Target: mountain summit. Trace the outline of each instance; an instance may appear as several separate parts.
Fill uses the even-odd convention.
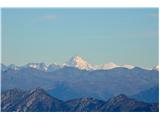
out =
[[[70,57],[69,61],[66,62],[66,65],[71,67],[75,67],[80,69],[84,69],[88,70],[91,69],[92,66],[91,65],[86,62],[88,61],[86,61],[80,57],[79,56],[75,56],[71,58]]]

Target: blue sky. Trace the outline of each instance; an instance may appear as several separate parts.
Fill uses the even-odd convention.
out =
[[[52,9],[46,8],[32,9],[34,8],[22,9],[11,8],[9,9],[2,9],[2,62],[6,64],[12,64],[21,65],[25,64],[29,62],[38,62],[53,63],[55,62],[61,64],[71,57],[77,55],[81,56],[86,59],[89,63],[96,64],[102,64],[110,62],[113,62],[120,65],[125,64],[130,64],[143,67],[151,68],[156,65],[158,65],[158,9],[148,8],[136,8],[132,9],[112,8],[104,9],[106,8],[83,8],[75,9],[64,8]]]

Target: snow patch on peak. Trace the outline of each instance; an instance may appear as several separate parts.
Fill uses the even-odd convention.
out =
[[[129,69],[133,69],[135,66],[127,64],[123,65],[122,67]]]
[[[52,72],[61,68],[63,68],[63,65],[59,65],[55,63],[49,65],[47,70],[48,72]]]
[[[153,67],[152,71],[153,70],[159,71],[159,65],[158,65],[154,67]]]
[[[120,66],[115,64],[115,63],[110,62],[110,63],[102,65],[101,64],[101,69],[112,69],[117,67],[121,67]]]
[[[89,70],[92,66],[91,65],[86,62],[88,61],[86,61],[80,57],[78,56],[74,56],[76,57],[72,57],[69,61],[67,61],[65,65],[67,66],[74,67],[81,69],[84,69]]]
[[[28,67],[35,68],[36,69],[37,68],[37,64],[35,63],[29,63],[25,66]]]
[[[29,63],[24,67],[29,67],[35,69],[43,71],[47,71],[48,67],[45,63]]]

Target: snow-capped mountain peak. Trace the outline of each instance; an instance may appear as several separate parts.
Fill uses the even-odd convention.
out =
[[[86,62],[88,61],[86,61],[80,57],[78,56],[77,56],[70,58],[69,61],[66,62],[66,65],[71,67],[75,67],[81,69],[90,69],[91,67],[91,65]]]
[[[40,71],[47,72],[52,72],[56,70],[60,69],[66,66],[71,67],[77,68],[83,70],[87,70],[91,71],[96,70],[106,70],[113,69],[119,67],[130,69],[136,68],[135,67],[135,66],[127,64],[123,65],[118,65],[112,62],[106,64],[102,64],[98,65],[90,64],[85,60],[79,56],[73,56],[75,57],[71,57],[66,63],[62,64],[63,65],[52,63],[54,64],[47,65],[44,63],[29,63],[23,66],[17,66],[13,64],[9,65],[5,66],[7,65],[1,64],[1,70],[4,71],[9,70],[7,69],[15,70],[19,70],[25,68],[29,68],[36,69]],[[160,71],[159,70],[159,65],[157,66],[155,66],[152,70]]]

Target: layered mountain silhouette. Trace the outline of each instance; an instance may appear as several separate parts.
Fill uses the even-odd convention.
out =
[[[86,97],[67,101],[63,101],[51,96],[44,90],[40,88],[37,88],[32,90],[27,91],[23,91],[19,89],[12,89],[5,91],[2,92],[1,101],[2,102],[1,107],[2,112],[10,111],[10,112],[14,111],[25,112],[44,112],[42,111],[49,112],[76,112],[93,112],[91,111],[98,112],[125,112],[123,111],[130,112],[128,111],[137,112],[159,112],[158,103],[156,103],[152,104],[139,101],[129,98],[126,96],[122,94],[115,97],[113,97],[106,101],[99,100],[94,98],[88,98]]]
[[[141,101],[145,104],[159,103],[159,67],[157,66],[153,67],[153,69],[146,69],[139,67],[127,64],[123,65],[118,65],[114,63],[110,63],[99,65],[94,65],[89,63],[80,57],[78,56],[72,58],[62,65],[54,64],[47,65],[43,63],[29,63],[25,65],[19,66],[13,64],[6,66],[8,65],[1,64],[1,90],[6,91],[11,89],[15,89],[10,92],[2,95],[6,100],[6,105],[4,100],[3,102],[4,106],[4,110],[9,111],[72,111],[115,111],[119,109],[121,111],[133,111],[137,108],[132,108],[138,104],[133,101]],[[127,109],[127,106],[122,106],[116,102],[116,106],[109,108],[109,105],[107,103],[107,107],[104,107],[104,103],[108,102],[112,98],[121,95],[126,95],[126,98],[131,98],[129,101],[128,106],[133,109]],[[29,104],[30,98],[34,98],[35,95],[39,100],[33,99],[31,100],[33,104]],[[37,88],[41,88],[44,90],[38,90],[39,92],[35,94],[34,93]],[[102,103],[103,107],[100,108],[100,103]],[[39,94],[40,94],[43,93],[41,97],[39,98]],[[17,91],[15,95],[13,95],[14,91]],[[118,104],[120,108],[116,108]],[[65,102],[66,107],[63,106]],[[132,102],[133,106],[130,106]],[[58,109],[62,107],[64,109]],[[21,89],[22,91],[18,90]],[[6,97],[9,96],[9,98]],[[120,109],[123,108],[123,110]]]
[[[2,90],[12,89],[15,88],[19,88],[24,90],[28,90],[33,89],[39,87],[44,89],[53,96],[54,96],[63,100],[68,100],[83,97],[93,97],[99,99],[105,100],[113,96],[115,96],[121,94],[126,94],[127,96],[131,96],[137,98],[136,95],[155,87],[157,87],[159,83],[158,80],[159,72],[154,70],[148,70],[136,67],[132,69],[122,68],[121,67],[115,68],[108,70],[96,70],[92,71],[77,69],[79,68],[69,67],[64,67],[51,72],[46,72],[31,68],[23,68],[19,70],[10,69],[3,71],[2,72],[2,77],[1,81],[2,85]],[[144,101],[147,102],[155,102],[159,100],[157,99],[153,99],[153,101]],[[143,99],[146,100],[146,98]],[[157,95],[159,94],[154,94]]]

